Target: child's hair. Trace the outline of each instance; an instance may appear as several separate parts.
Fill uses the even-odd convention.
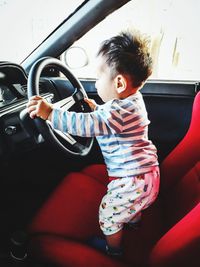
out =
[[[104,41],[101,45],[97,54],[98,56],[101,55],[105,57],[106,62],[111,69],[113,77],[120,73],[125,74],[129,76],[132,82],[132,87],[137,87],[141,86],[144,81],[151,75],[152,71],[152,59],[149,52],[149,41],[147,37],[143,36],[137,31],[134,31],[132,34],[129,30],[118,35]]]

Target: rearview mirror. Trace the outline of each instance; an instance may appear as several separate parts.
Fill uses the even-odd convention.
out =
[[[76,69],[81,68],[87,66],[89,62],[87,54],[84,48],[76,46],[72,46],[64,52],[64,60],[67,66],[72,69]]]

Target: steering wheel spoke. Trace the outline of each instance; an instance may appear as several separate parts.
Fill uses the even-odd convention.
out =
[[[76,103],[73,96],[69,96],[71,97],[68,97],[59,101],[58,100],[55,104],[54,102],[54,108],[60,108],[64,110],[68,110]]]
[[[76,144],[77,142],[70,134],[66,133],[64,133],[56,129],[53,129],[53,131],[55,131],[57,135],[64,139],[66,141],[71,145],[72,145],[72,146]]]

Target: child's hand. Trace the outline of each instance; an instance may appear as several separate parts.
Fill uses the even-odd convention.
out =
[[[41,96],[35,95],[29,99],[29,101],[27,105],[27,110],[31,118],[34,119],[35,117],[39,117],[44,120],[47,120],[53,108],[53,105],[49,103],[43,98]]]
[[[97,105],[97,103],[92,99],[84,98],[84,100],[90,107],[92,111],[96,109]]]

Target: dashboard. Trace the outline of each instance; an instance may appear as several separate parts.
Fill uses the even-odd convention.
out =
[[[14,63],[6,62],[0,62],[0,157],[6,158],[6,157],[15,155],[25,150],[34,148],[38,143],[34,141],[36,137],[31,133],[34,132],[34,124],[32,120],[28,119],[28,115],[26,112],[26,105],[28,100],[27,93],[27,85],[28,77],[24,69],[19,65]],[[51,81],[51,78],[42,78],[39,84],[40,92],[41,96],[47,97],[50,95],[56,98],[57,94],[55,87]]]
[[[13,102],[15,102],[17,99],[17,97],[13,91],[13,86],[10,88],[7,86],[3,84],[0,84],[0,108],[10,104]],[[19,86],[21,85],[17,85],[15,86]]]
[[[0,112],[6,107],[13,104],[18,102],[19,103],[23,100],[27,99],[27,84],[28,78],[26,73],[23,68],[19,65],[14,63],[4,62],[0,62]],[[47,93],[48,91],[44,81],[42,82],[41,80],[40,85],[40,93]]]
[[[12,63],[4,62],[0,62],[0,109],[8,105],[18,101],[26,97],[26,92],[27,88],[26,83],[27,85],[27,77],[25,71],[19,65]]]

